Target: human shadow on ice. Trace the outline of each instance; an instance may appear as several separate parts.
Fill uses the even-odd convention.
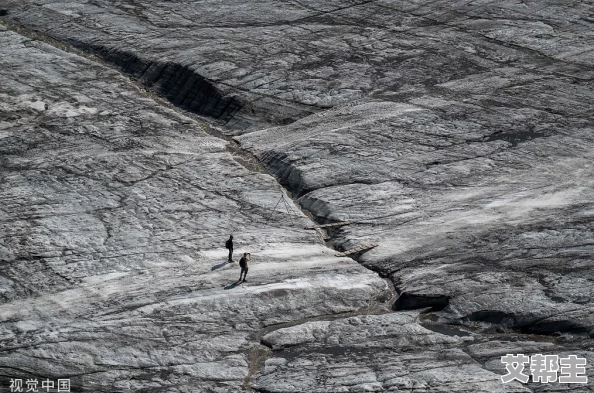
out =
[[[211,271],[212,271],[224,268],[225,266],[229,265],[229,262],[225,261],[218,264],[214,265],[211,267]]]
[[[243,281],[237,281],[223,288],[226,290],[229,290],[234,288],[238,286]]]

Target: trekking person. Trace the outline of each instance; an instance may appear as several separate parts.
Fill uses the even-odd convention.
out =
[[[233,250],[233,235],[230,235],[229,239],[226,241],[225,246],[229,251],[228,260],[229,264],[233,262],[232,258]]]
[[[240,277],[238,282],[245,282],[248,271],[248,264],[250,260],[250,254],[248,253],[244,253],[239,262],[239,264],[241,268]],[[242,278],[242,274],[243,276],[243,281]]]

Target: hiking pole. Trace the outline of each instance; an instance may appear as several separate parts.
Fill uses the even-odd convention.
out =
[[[290,207],[285,198],[284,193],[282,197],[282,198],[286,209],[291,221],[291,222],[294,227],[294,223],[292,219],[292,215],[290,211],[289,210]]]
[[[280,197],[277,203],[271,211],[271,212],[266,221],[267,224],[272,215],[274,211],[280,202],[284,197],[284,196],[281,192],[281,199]]]

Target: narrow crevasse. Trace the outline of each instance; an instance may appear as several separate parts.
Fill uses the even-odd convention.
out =
[[[258,343],[247,351],[248,373],[241,384],[263,392],[330,391],[341,384],[357,391],[390,388],[415,389],[418,381],[432,381],[434,369],[456,391],[528,391],[521,387],[501,387],[497,380],[497,356],[508,351],[544,352],[588,350],[587,332],[593,326],[588,307],[591,240],[588,182],[591,177],[589,145],[591,131],[580,105],[588,105],[586,81],[576,82],[571,75],[539,72],[540,67],[514,63],[531,54],[512,46],[478,41],[460,27],[452,39],[469,43],[441,60],[438,48],[430,48],[412,68],[435,63],[437,69],[445,64],[441,76],[425,70],[431,78],[399,95],[384,91],[344,107],[307,117],[292,112],[252,110],[250,100],[239,99],[233,90],[204,78],[187,65],[148,60],[127,51],[96,46],[73,39],[64,41],[124,72],[141,88],[154,91],[178,108],[206,117],[215,124],[206,132],[229,143],[225,147],[245,169],[260,168],[273,175],[303,213],[318,224],[353,219],[358,225],[318,232],[328,240],[326,244],[340,251],[362,243],[379,242],[381,246],[367,254],[352,254],[352,258],[390,283],[391,296],[383,296],[377,301],[390,306],[381,316],[341,315],[341,303],[329,311],[294,320],[297,326],[272,326],[280,333],[268,335],[267,344],[277,339],[280,354],[263,348],[261,336],[251,340]],[[224,126],[231,123],[273,126],[233,140],[226,136],[238,133]],[[353,326],[369,332],[371,350],[354,334],[342,343],[340,331],[357,331]],[[407,350],[432,359],[424,363],[394,355]],[[419,375],[402,375],[402,363],[413,364]],[[335,368],[326,366],[336,360],[344,377],[333,380]],[[354,368],[351,355],[360,349],[363,361]],[[570,73],[580,72],[552,62],[546,65]],[[410,54],[395,63],[405,65],[418,49],[413,47]],[[129,185],[146,180],[131,173]],[[291,385],[290,381],[305,377],[309,384]],[[407,326],[402,332],[388,329],[390,324]],[[564,98],[579,93],[580,104]],[[247,111],[256,121],[241,120]],[[435,335],[417,327],[430,325]],[[473,381],[462,378],[473,373],[479,377]],[[554,86],[558,94],[551,98],[549,86]],[[471,330],[468,336],[452,324]],[[544,281],[533,277],[543,269]],[[455,339],[444,339],[453,328]],[[285,289],[269,294],[286,296]],[[297,339],[293,342],[283,342],[292,335]],[[334,324],[329,315],[340,316]]]

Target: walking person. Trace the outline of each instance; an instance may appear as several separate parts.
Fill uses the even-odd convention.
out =
[[[233,235],[230,235],[229,239],[226,241],[225,246],[229,251],[228,258],[228,262],[231,263],[233,262],[232,258],[233,250]]]
[[[240,277],[238,282],[245,282],[248,271],[248,264],[250,260],[250,253],[244,253],[239,262],[239,264],[241,268]],[[242,278],[242,274],[243,276],[243,281]]]

